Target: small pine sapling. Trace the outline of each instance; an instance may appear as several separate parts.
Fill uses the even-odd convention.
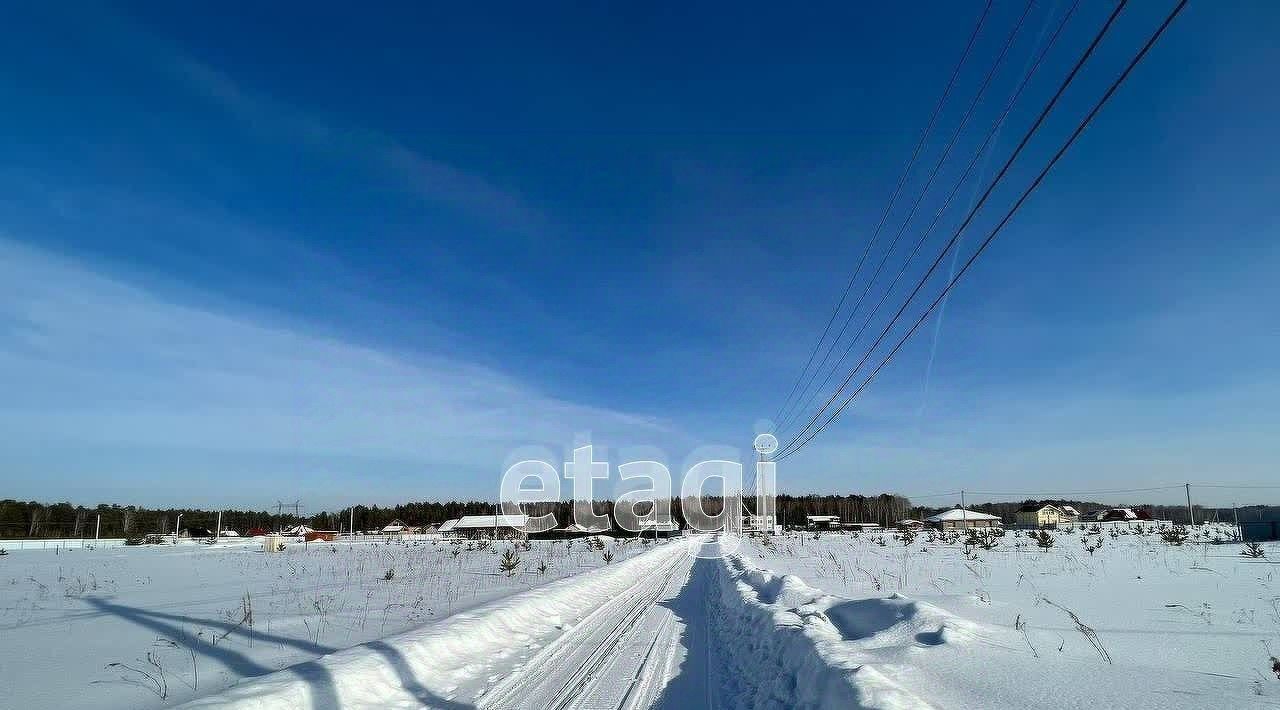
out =
[[[510,548],[503,552],[499,560],[499,567],[501,571],[505,573],[508,577],[512,576],[519,566],[520,562],[520,558],[514,547]]]
[[[1245,544],[1240,553],[1243,556],[1254,559],[1265,558],[1266,554],[1264,549],[1260,543],[1256,542],[1250,542]]]
[[[1037,530],[1035,535],[1033,535],[1037,546],[1043,550],[1048,550],[1054,546],[1056,540],[1047,530]]]
[[[1180,546],[1184,544],[1189,536],[1186,527],[1179,525],[1176,525],[1160,530],[1160,538],[1166,543],[1173,546]]]

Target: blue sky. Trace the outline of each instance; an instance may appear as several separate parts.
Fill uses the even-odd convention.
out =
[[[0,469],[6,497],[258,507],[296,496],[313,508],[414,499],[493,496],[505,461],[530,450],[558,458],[575,443],[595,442],[613,463],[647,453],[679,467],[704,445],[747,447],[758,421],[775,414],[821,330],[981,9],[981,3],[939,3],[921,10],[830,6],[366,8],[314,3],[246,7],[132,3],[10,9],[0,39],[0,405]],[[921,333],[833,428],[781,466],[780,481],[790,491],[1066,491],[1192,482],[1274,483],[1280,359],[1277,116],[1275,7],[1242,3],[1193,3],[950,299],[943,321]],[[1142,1],[1132,5],[992,204],[1003,208],[1163,15],[1168,4]],[[930,216],[1068,2],[1038,2],[921,211]],[[1012,116],[983,174],[989,177],[1110,9],[1085,1]],[[1025,4],[998,0],[939,125],[950,131]],[[931,165],[947,139],[941,131],[928,140],[922,165]],[[944,215],[943,226],[958,224],[963,203]],[[993,208],[974,227],[994,224]]]

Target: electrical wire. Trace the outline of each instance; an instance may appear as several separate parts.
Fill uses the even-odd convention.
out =
[[[816,423],[827,410],[840,396],[849,383],[874,352],[881,342],[927,282],[948,252],[981,209],[1005,175],[1055,106],[1094,51],[1126,5],[1128,0],[1121,0],[1113,11],[1029,128],[995,177],[988,185],[981,197],[969,211],[965,218],[929,268],[880,335],[834,393],[810,419],[803,430],[790,439],[776,454],[776,460],[781,460]]]
[[[773,421],[778,421],[783,417],[787,407],[831,329],[860,273],[868,255],[892,209],[934,126],[956,82],[957,77],[968,58],[979,34],[989,15],[992,5],[992,0],[988,0],[981,15],[971,34],[959,60],[954,68],[944,91],[900,176],[896,186],[849,280],[818,341],[814,346],[802,371],[775,416]]]
[[[792,455],[829,426],[892,358],[939,304],[1008,223],[1066,152],[1074,143],[1185,7],[1188,0],[1180,0],[1125,68],[1013,205],[932,303],[856,390],[814,431],[806,439],[793,438],[774,460],[780,461]],[[976,207],[980,208],[1019,153],[1026,144],[1101,40],[1126,3],[1122,0],[1071,72],[1032,126]],[[976,211],[971,212],[925,276],[862,360],[824,407],[811,421],[806,430],[820,417],[830,403],[836,399],[886,335],[971,220]]]
[[[1034,5],[1035,0],[1028,0],[1022,13],[967,107],[962,117],[912,205],[906,217],[897,230],[873,273],[835,338],[831,342],[821,362],[801,391],[800,399],[804,398],[817,375],[826,365],[837,344],[842,340],[845,333],[860,309],[875,282],[879,277],[898,242],[906,230],[941,169],[972,117],[973,113],[1007,55]],[[800,414],[807,410],[813,400],[827,385],[866,326],[865,322],[850,345],[827,373],[822,382],[803,404],[793,409],[791,415],[776,426],[780,435],[785,433]],[[971,166],[957,183],[954,193],[968,176]],[[979,154],[984,150],[989,140],[984,142]],[[884,291],[886,296],[892,290],[891,286]]]

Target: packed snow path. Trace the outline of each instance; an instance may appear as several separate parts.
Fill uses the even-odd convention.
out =
[[[259,710],[363,708],[588,708],[699,707],[702,701],[680,702],[664,694],[674,686],[688,693],[688,687],[669,682],[677,667],[688,683],[705,683],[705,608],[704,573],[692,574],[695,562],[690,552],[704,542],[696,537],[665,543],[646,553],[596,571],[555,582],[456,615],[440,623],[345,650],[245,682],[226,691],[191,702],[188,708],[238,708]],[[703,684],[699,698],[710,696]]]
[[[688,616],[681,617],[680,612],[697,611],[697,605],[705,601],[701,581],[691,579],[693,557],[687,554],[675,556],[621,594],[609,599],[574,627],[526,659],[513,663],[509,676],[482,697],[479,707],[499,709],[523,707],[594,710],[648,708],[658,704],[669,680],[690,654],[683,640],[689,638]],[[705,674],[690,675],[705,681]]]

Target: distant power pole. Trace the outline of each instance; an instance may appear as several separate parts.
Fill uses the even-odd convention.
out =
[[[1190,488],[1190,483],[1185,483],[1187,503],[1190,525],[1195,526],[1194,513],[1191,499]]]

